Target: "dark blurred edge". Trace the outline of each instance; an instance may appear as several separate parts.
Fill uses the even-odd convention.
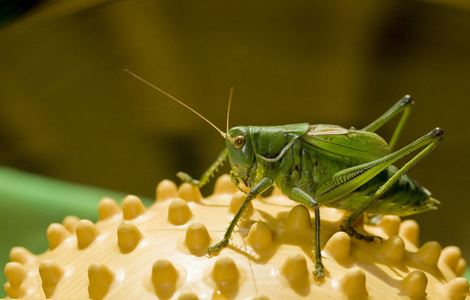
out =
[[[0,0],[0,27],[4,26],[11,22],[20,16],[32,9],[37,7],[44,0]]]

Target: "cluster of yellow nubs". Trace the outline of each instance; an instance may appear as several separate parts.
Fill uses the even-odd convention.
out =
[[[62,224],[52,223],[47,230],[49,248],[44,254],[34,255],[22,247],[13,248],[4,270],[8,280],[4,287],[9,298],[44,299],[198,299],[366,299],[465,299],[469,292],[469,282],[461,277],[467,265],[458,247],[452,246],[442,249],[438,242],[428,242],[419,246],[419,225],[413,220],[401,221],[398,217],[386,216],[376,225],[363,225],[366,231],[384,238],[383,242],[369,243],[352,239],[338,229],[345,212],[335,209],[321,208],[322,221],[321,236],[326,278],[317,282],[312,274],[314,264],[313,251],[312,211],[290,200],[275,189],[270,197],[259,197],[253,201],[240,222],[228,248],[223,249],[218,256],[211,258],[206,256],[207,247],[222,238],[226,228],[243,201],[245,195],[238,191],[226,174],[218,178],[213,195],[203,199],[198,189],[188,184],[177,186],[167,179],[159,183],[156,189],[156,202],[147,209],[137,196],[127,196],[120,205],[110,198],[103,198],[99,204],[99,221],[95,223],[70,216],[65,218]]]

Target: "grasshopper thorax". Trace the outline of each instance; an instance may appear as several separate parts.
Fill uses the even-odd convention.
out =
[[[241,180],[249,187],[254,179],[249,176],[254,176],[256,169],[257,161],[262,161],[265,163],[275,163],[277,158],[281,158],[286,148],[292,145],[292,142],[297,139],[309,129],[308,123],[301,123],[299,124],[293,124],[278,126],[241,126],[233,127],[227,131],[227,136],[226,140],[228,155],[234,176]]]

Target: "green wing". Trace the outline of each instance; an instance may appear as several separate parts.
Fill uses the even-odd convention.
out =
[[[368,162],[382,157],[390,153],[390,147],[384,139],[378,135],[372,132],[344,128],[336,125],[330,125],[320,124],[318,125],[311,125],[310,128],[302,137],[308,144],[318,149],[331,154],[349,158],[358,162]]]

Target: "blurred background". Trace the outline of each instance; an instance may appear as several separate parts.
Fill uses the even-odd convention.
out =
[[[123,72],[123,68],[128,68],[188,103],[220,127],[224,127],[229,86],[235,85],[232,125],[270,125],[302,122],[335,124],[360,128],[377,117],[405,94],[412,94],[417,101],[400,143],[405,145],[438,125],[447,131],[442,145],[409,173],[443,202],[439,210],[414,217],[421,223],[422,241],[437,240],[444,246],[458,244],[470,258],[469,218],[470,198],[466,190],[470,185],[470,136],[469,132],[470,84],[470,4],[466,1],[361,1],[359,6],[355,1],[208,1],[133,0],[119,1],[81,0],[3,1],[0,11],[0,165],[71,182],[145,196],[153,197],[155,184],[165,178],[175,180],[175,173],[180,169],[199,176],[225,145],[215,131],[192,114]],[[39,226],[45,245],[46,224]],[[393,126],[389,126],[380,132],[389,137]],[[5,227],[1,231],[10,233],[17,229]],[[45,208],[40,216],[49,216]]]

